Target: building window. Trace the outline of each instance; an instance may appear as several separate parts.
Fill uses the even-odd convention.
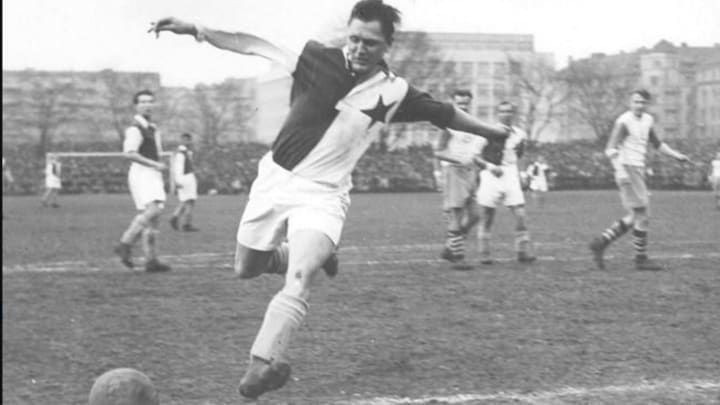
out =
[[[490,87],[488,83],[478,83],[476,87],[475,96],[479,98],[484,98],[490,95]]]
[[[489,71],[489,63],[485,62],[478,62],[477,64],[476,62],[477,75],[480,76],[488,76],[490,72]]]

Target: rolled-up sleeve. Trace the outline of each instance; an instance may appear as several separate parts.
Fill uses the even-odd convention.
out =
[[[406,95],[392,121],[395,122],[407,122],[428,121],[441,128],[446,128],[454,116],[455,112],[453,104],[438,101],[427,93],[410,86]]]
[[[128,127],[125,132],[125,138],[123,144],[123,150],[125,153],[132,152],[137,152],[142,142],[142,135],[137,127]]]

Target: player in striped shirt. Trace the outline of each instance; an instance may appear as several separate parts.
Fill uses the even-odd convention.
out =
[[[195,175],[192,145],[192,135],[184,132],[181,136],[181,144],[178,148],[173,157],[173,173],[175,186],[179,203],[172,215],[170,221],[171,227],[175,230],[181,229],[187,232],[194,232],[199,230],[192,225],[192,214],[197,198],[197,180]]]
[[[649,215],[649,195],[645,181],[646,170],[645,166],[648,143],[662,153],[684,162],[690,161],[687,156],[674,150],[659,139],[654,127],[654,117],[645,111],[652,97],[648,91],[642,89],[633,91],[630,97],[630,109],[618,117],[608,141],[605,152],[612,164],[622,203],[628,213],[617,221],[590,242],[590,247],[596,267],[604,269],[604,252],[610,244],[632,229],[633,243],[635,250],[635,267],[639,270],[662,270],[663,266],[649,258],[647,254]]]
[[[153,24],[151,31],[192,35],[221,49],[268,58],[287,69],[293,76],[290,111],[270,151],[262,159],[238,228],[235,269],[240,278],[250,278],[266,272],[285,273],[285,283],[281,291],[270,301],[262,324],[250,351],[250,363],[238,390],[245,397],[254,398],[283,386],[291,374],[286,351],[307,313],[311,282],[322,267],[330,274],[337,272],[337,265],[332,263],[350,202],[351,172],[359,159],[389,122],[429,121],[442,128],[449,128],[488,137],[506,138],[511,130],[505,126],[486,124],[447,103],[437,101],[392,73],[383,58],[392,44],[395,26],[400,19],[398,10],[378,0],[362,0],[355,5],[348,21],[346,45],[341,48],[327,46],[310,40],[299,55],[249,33],[229,33],[196,26],[173,18],[165,18]]]
[[[164,189],[163,172],[168,168],[160,159],[162,151],[161,137],[156,125],[151,118],[155,103],[155,94],[148,90],[143,90],[136,93],[133,97],[133,102],[137,113],[134,117],[133,125],[126,129],[123,145],[123,151],[131,162],[128,174],[128,183],[130,192],[138,212],[122,235],[119,243],[114,250],[126,267],[133,268],[134,264],[132,260],[132,247],[137,240],[141,239],[145,255],[145,271],[150,272],[165,272],[170,270],[170,266],[160,262],[157,257],[156,244],[160,216],[163,210],[166,197]]]

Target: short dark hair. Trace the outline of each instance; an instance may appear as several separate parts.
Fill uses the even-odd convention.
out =
[[[453,91],[451,96],[454,98],[455,97],[468,97],[472,99],[473,97],[472,93],[470,90],[464,89],[457,89]]]
[[[349,18],[348,23],[354,19],[358,19],[365,22],[375,21],[376,20],[380,22],[383,33],[388,44],[392,43],[395,30],[395,25],[399,24],[401,20],[400,11],[394,7],[384,4],[382,0],[360,0],[353,8]]]
[[[146,89],[136,92],[133,96],[133,104],[137,104],[140,96],[145,95],[150,96],[154,98],[155,97],[154,93],[150,90]]]
[[[650,92],[645,89],[636,89],[631,92],[631,95],[637,94],[644,98],[646,101],[650,101],[651,100],[651,96]]]
[[[506,101],[502,101],[497,105],[496,110],[500,110],[498,109],[502,106],[511,106],[514,113],[517,109],[517,108],[515,104],[509,101],[505,100]]]
[[[190,139],[192,138],[192,134],[186,132],[181,134],[181,138],[186,138]]]

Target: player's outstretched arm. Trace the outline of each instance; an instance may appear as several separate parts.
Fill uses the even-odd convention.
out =
[[[148,32],[154,32],[157,36],[164,31],[171,32],[180,35],[192,35],[199,41],[206,41],[216,47],[222,49],[243,54],[263,57],[281,65],[290,71],[295,69],[297,55],[290,51],[282,48],[264,39],[251,34],[242,32],[232,33],[216,30],[201,26],[172,17],[166,17],[152,23]]]
[[[448,125],[449,128],[456,130],[475,134],[487,138],[501,138],[509,136],[511,129],[507,126],[499,124],[489,124],[484,122],[457,108],[455,108],[455,112],[451,120]]]
[[[688,156],[673,149],[664,142],[659,145],[658,151],[679,161],[684,162],[689,162],[690,160]]]

